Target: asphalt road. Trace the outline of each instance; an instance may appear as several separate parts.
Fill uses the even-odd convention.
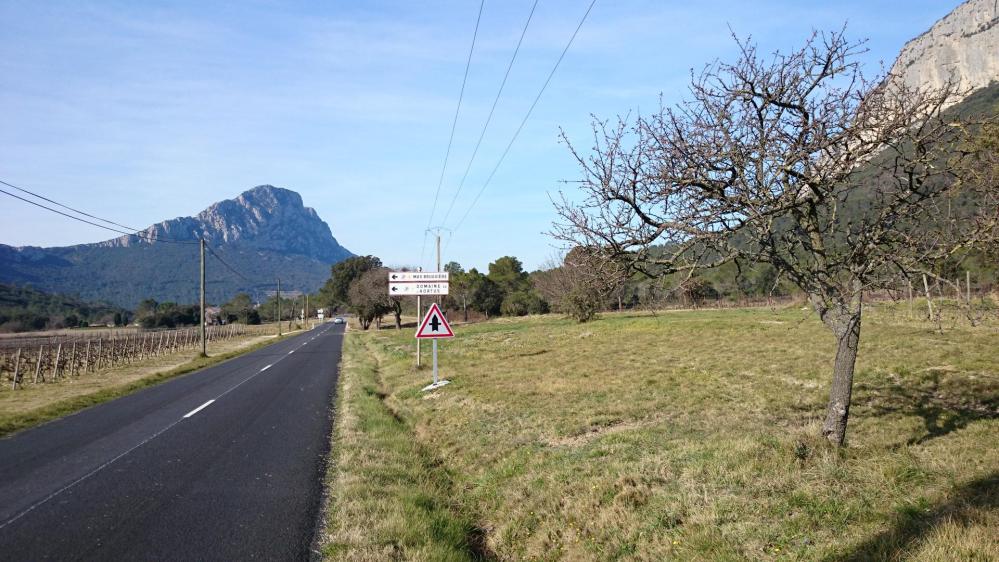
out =
[[[336,387],[343,332],[342,325],[328,324],[226,362],[0,440],[0,560],[308,560],[320,509],[325,458],[329,448],[332,398]]]

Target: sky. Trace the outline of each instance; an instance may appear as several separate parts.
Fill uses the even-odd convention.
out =
[[[449,161],[432,222],[431,217],[480,1],[173,2],[0,1],[0,179],[112,221],[141,228],[165,219],[196,214],[209,205],[265,183],[293,190],[328,223],[339,243],[354,253],[378,255],[386,265],[434,266],[433,240],[424,236],[427,226],[442,226],[443,260],[481,269],[502,255],[516,255],[529,270],[541,267],[561,245],[546,234],[557,216],[552,201],[581,175],[559,131],[584,150],[590,146],[592,120],[653,111],[686,98],[691,71],[717,60],[732,61],[736,50],[731,34],[750,38],[765,52],[794,50],[815,30],[847,29],[849,38],[866,41],[865,70],[872,75],[891,65],[902,47],[958,4],[937,0],[752,1],[598,0],[508,155],[488,185],[484,185],[591,0],[538,0],[522,45],[475,159],[469,161],[534,0],[485,0]],[[0,195],[0,244],[58,246],[107,240],[115,235]]]

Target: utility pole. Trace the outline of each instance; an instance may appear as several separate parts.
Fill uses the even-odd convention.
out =
[[[307,328],[310,324],[309,305],[309,297],[307,293],[305,295],[305,308],[303,314],[303,320],[306,324]]]
[[[435,234],[436,254],[436,271],[441,272],[441,233],[445,228],[438,226],[439,227],[429,228],[426,232]],[[418,326],[423,321],[421,296],[417,295],[417,320]],[[418,337],[417,342],[417,367],[420,367],[422,362],[421,349],[421,341]],[[438,306],[442,305],[442,297],[438,295],[437,302]],[[436,339],[434,345],[436,349]],[[422,271],[421,267],[418,271]]]
[[[438,272],[442,271],[441,266],[441,242],[440,229],[437,229],[436,236],[436,260],[437,266],[436,271]],[[438,295],[437,299],[439,307],[442,303],[443,297]],[[434,344],[436,348],[436,339]]]
[[[416,341],[416,364],[418,368],[421,366],[422,359],[421,350],[421,339],[417,338]],[[417,327],[421,324],[423,319],[422,317],[421,296],[417,294]]]
[[[200,241],[200,316],[201,314],[200,329],[201,357],[207,357],[206,346],[206,308],[205,304],[206,298],[205,294],[206,278],[205,253],[205,241],[202,237]]]
[[[277,295],[276,295],[277,313],[278,336],[282,336],[281,327],[281,311],[280,307],[281,293],[281,282],[279,277],[277,280]]]
[[[436,337],[432,341],[432,356],[433,378],[433,384],[438,385],[438,342]],[[440,241],[441,243],[440,229],[438,228],[436,232],[436,272],[441,272],[441,250]],[[439,307],[442,303],[442,296],[438,295],[437,298],[437,304]]]

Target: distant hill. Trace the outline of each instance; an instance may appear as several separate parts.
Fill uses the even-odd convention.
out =
[[[72,296],[45,293],[33,288],[0,284],[0,332],[19,332],[52,328],[60,328],[113,323],[116,313],[123,316],[128,312],[109,304],[88,302]]]
[[[50,292],[74,294],[89,300],[102,300],[131,309],[144,298],[185,303],[194,302],[198,299],[199,251],[196,241],[203,237],[227,263],[247,278],[238,277],[210,254],[207,259],[207,298],[214,303],[227,301],[237,292],[247,292],[259,300],[271,289],[279,276],[285,290],[315,291],[329,277],[331,265],[353,255],[336,241],[329,227],[313,209],[304,206],[301,196],[293,191],[263,184],[234,198],[216,203],[195,216],[177,218],[152,225],[137,235],[127,235],[100,243],[51,248],[0,246],[0,283],[25,284]],[[191,242],[190,244],[164,242],[157,239]]]

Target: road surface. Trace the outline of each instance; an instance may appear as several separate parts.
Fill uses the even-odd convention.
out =
[[[0,440],[0,560],[308,560],[320,508],[325,457],[329,447],[332,396],[335,392],[344,326],[325,323],[320,327],[196,373],[184,376]]]

